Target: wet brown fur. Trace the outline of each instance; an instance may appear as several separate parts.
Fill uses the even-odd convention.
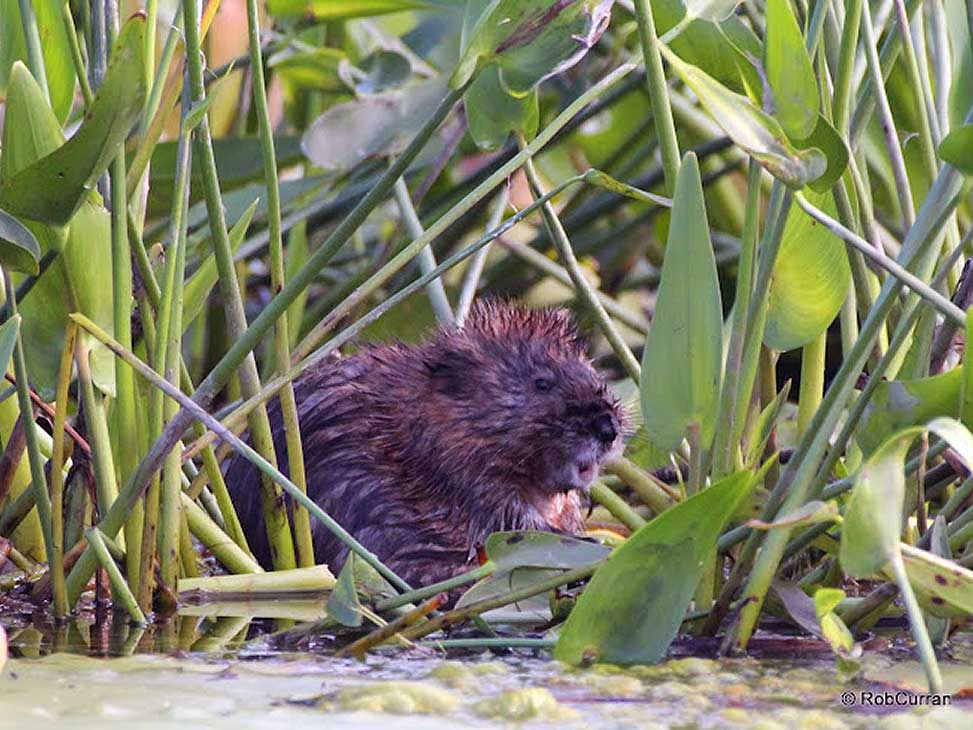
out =
[[[443,328],[418,346],[395,343],[368,347],[348,358],[304,374],[295,384],[310,497],[411,585],[427,585],[466,569],[487,536],[494,531],[534,529],[574,534],[583,528],[579,491],[561,481],[565,463],[582,458],[578,454],[595,453],[594,468],[620,445],[621,435],[608,442],[612,430],[593,437],[592,418],[610,419],[619,433],[623,427],[620,408],[586,358],[584,343],[565,310],[535,310],[499,301],[478,302],[463,329]],[[254,553],[265,566],[271,562],[261,511],[258,473],[245,459],[235,458],[229,467],[226,478]],[[343,544],[312,518],[316,559],[339,570],[348,552]],[[286,453],[279,402],[273,401],[269,410],[278,455]],[[542,393],[540,380],[554,386]]]

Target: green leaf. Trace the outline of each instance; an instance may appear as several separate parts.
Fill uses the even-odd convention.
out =
[[[804,139],[791,139],[795,146],[801,150],[805,150],[815,148],[825,155],[827,162],[826,170],[820,177],[808,184],[809,188],[818,193],[829,192],[844,173],[848,163],[849,155],[848,150],[842,138],[828,120],[823,115],[817,114],[817,122],[811,135]]]
[[[515,97],[503,88],[499,79],[499,69],[490,66],[478,75],[464,95],[464,101],[470,133],[477,145],[483,149],[493,150],[502,146],[511,133],[520,133],[529,140],[535,137],[539,121],[538,95],[535,89],[521,97]]]
[[[321,20],[337,20],[386,14],[427,7],[429,3],[418,0],[342,0],[338,2],[331,0],[267,0],[267,11],[275,17],[305,17],[309,15]]]
[[[966,322],[964,334],[964,349],[961,367],[961,384],[959,402],[959,419],[967,429],[973,429],[973,310],[966,309]]]
[[[0,207],[17,216],[60,225],[67,224],[119,149],[142,109],[146,92],[143,54],[145,23],[144,15],[135,15],[126,22],[115,41],[105,78],[79,129],[64,145],[3,181],[0,191]]]
[[[725,524],[753,487],[751,472],[737,472],[659,515],[627,539],[595,573],[564,626],[554,652],[554,658],[573,664],[601,661],[622,664],[655,662],[662,658],[678,631],[695,588],[701,578],[703,566],[715,548],[716,541]]]
[[[795,148],[777,121],[755,106],[749,98],[731,91],[697,67],[683,61],[662,45],[659,49],[683,81],[691,88],[707,111],[733,141],[759,161],[765,168],[789,187],[798,189],[821,177],[827,169],[827,159],[822,151],[816,148],[801,150]]]
[[[941,142],[938,151],[940,158],[952,165],[967,175],[973,175],[973,124],[969,124],[951,131]]]
[[[310,87],[317,91],[332,92],[340,92],[347,91],[347,86],[340,74],[341,64],[348,63],[347,54],[342,50],[324,47],[306,51],[296,51],[290,48],[273,55],[268,61],[268,67],[288,82],[301,87]]]
[[[468,21],[464,20],[463,49],[458,66],[450,81],[451,88],[459,88],[469,80],[478,69],[494,62],[499,70],[499,82],[510,94],[523,97],[544,79],[562,72],[577,63],[598,39],[607,27],[614,0],[542,0],[472,0],[467,6]]]
[[[714,22],[719,22],[731,16],[741,0],[685,0],[686,17]]]
[[[16,343],[18,334],[22,319],[20,314],[11,317],[0,326],[0,372],[6,372]]]
[[[968,468],[973,464],[973,435],[958,422],[949,418],[936,418],[924,427],[913,427],[902,430],[882,444],[864,464],[856,477],[855,484],[844,518],[839,556],[842,568],[849,576],[863,578],[881,572],[899,555],[905,492],[905,457],[913,440],[927,430],[945,440],[963,460]]]
[[[792,350],[811,342],[827,329],[840,310],[847,293],[851,278],[850,268],[844,243],[795,205],[788,214],[770,287],[767,319],[764,340],[768,347],[780,351]],[[837,215],[832,195],[806,191],[805,195],[813,204],[831,215]]]
[[[783,527],[793,528],[800,526],[806,526],[823,522],[835,522],[840,519],[837,504],[832,501],[825,502],[814,500],[791,512],[777,517],[771,522],[755,519],[750,520],[746,523],[747,527],[762,530],[768,530]]]
[[[690,425],[699,428],[704,449],[712,437],[718,407],[722,356],[722,315],[719,283],[709,232],[698,165],[694,154],[685,155],[677,180],[666,250],[655,312],[647,339],[642,366],[641,391],[642,411],[648,436],[659,448],[674,450]]]
[[[9,268],[32,274],[37,274],[39,270],[40,251],[38,243],[32,232],[23,224],[15,218],[4,211],[0,209],[0,263]]]
[[[792,139],[804,139],[811,135],[817,125],[819,104],[818,89],[813,67],[806,51],[803,37],[788,0],[768,0],[766,8],[766,33],[764,53],[764,63],[768,81],[773,97],[774,116],[780,123],[785,133]]]
[[[906,544],[901,544],[901,551],[910,583],[916,592],[917,598],[924,609],[935,616],[946,618],[958,617],[963,618],[973,615],[973,572],[952,561]]]
[[[631,199],[661,207],[672,207],[673,201],[667,198],[644,191],[620,181],[602,171],[593,169],[588,171],[584,176],[584,182],[608,190],[614,193]]]
[[[67,33],[62,14],[64,0],[32,0],[36,24],[41,41],[42,51],[51,104],[58,120],[63,123],[70,112],[74,97],[76,78]],[[27,55],[19,3],[11,1],[4,3],[0,12],[0,65],[0,100],[6,96],[8,73],[15,61],[27,62]]]
[[[354,580],[355,567],[357,555],[350,553],[340,573],[336,584],[326,604],[328,615],[342,625],[350,627],[359,627],[362,623],[362,610]]]
[[[348,171],[366,159],[397,154],[403,149],[425,122],[431,109],[438,105],[446,93],[446,83],[443,77],[433,79],[391,91],[365,97],[333,106],[311,124],[303,136],[302,147],[305,154],[312,162],[326,170]]]
[[[957,368],[943,374],[914,380],[886,381],[879,383],[864,411],[856,431],[856,439],[865,457],[872,453],[893,434],[904,428],[919,425],[939,416],[959,416],[959,399],[964,370]]]

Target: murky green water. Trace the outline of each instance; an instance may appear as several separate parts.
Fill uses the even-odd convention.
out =
[[[580,728],[787,729],[961,730],[973,727],[973,696],[973,647],[960,644],[941,666],[952,701],[950,707],[862,706],[863,691],[894,702],[909,702],[906,690],[922,691],[925,680],[917,663],[887,652],[867,653],[865,677],[853,686],[841,683],[829,658],[819,655],[805,659],[677,659],[655,667],[573,669],[549,660],[544,651],[517,651],[502,655],[465,653],[460,661],[432,648],[369,657],[366,662],[306,654],[276,654],[240,645],[247,628],[240,620],[222,619],[205,623],[183,621],[156,635],[130,634],[127,626],[98,632],[82,624],[55,634],[22,625],[11,630],[11,658],[0,674],[0,730],[97,728],[102,729],[264,729],[343,728],[394,730],[401,728]],[[155,650],[169,652],[110,657],[48,652],[58,640],[67,648],[90,653]],[[847,709],[840,699],[846,690],[854,693],[855,706]]]

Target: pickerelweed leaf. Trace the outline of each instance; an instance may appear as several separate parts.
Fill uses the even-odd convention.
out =
[[[938,150],[940,158],[957,168],[967,175],[973,175],[973,124],[969,124],[953,130],[941,142]]]
[[[540,82],[573,66],[598,39],[607,27],[614,0],[541,0],[471,0],[466,9],[461,59],[450,81],[451,88],[461,88],[478,69],[494,63],[499,70],[500,85],[513,96],[525,96]]]
[[[723,21],[731,15],[739,4],[741,0],[685,0],[686,16],[692,18],[715,22]]]
[[[905,493],[905,457],[913,441],[924,432],[934,433],[948,443],[969,468],[973,463],[973,435],[957,421],[950,418],[936,418],[923,427],[912,427],[901,430],[886,441],[867,459],[856,476],[855,484],[844,518],[839,556],[842,568],[850,577],[863,578],[883,571],[900,553],[900,537],[903,526],[903,512]]]
[[[702,446],[706,448],[713,434],[718,406],[722,357],[722,314],[719,283],[709,231],[698,165],[694,153],[685,156],[677,179],[668,237],[655,312],[646,342],[642,366],[641,399],[645,427],[650,439],[659,448],[670,450],[675,448],[691,426],[699,429]]]
[[[790,139],[805,139],[811,135],[817,123],[819,106],[818,87],[812,64],[805,48],[804,39],[788,0],[767,0],[764,63],[768,81],[773,97],[773,115]]]
[[[827,164],[825,172],[818,178],[807,184],[812,191],[819,193],[829,192],[843,174],[848,164],[849,154],[848,149],[840,135],[826,118],[818,113],[816,124],[810,136],[803,139],[791,139],[792,143],[800,150],[815,149],[819,150],[826,156]]]
[[[878,384],[860,420],[854,436],[865,457],[872,453],[893,434],[904,428],[920,425],[940,416],[958,417],[960,392],[964,370],[956,368],[945,373],[920,379],[884,381]]]
[[[946,618],[965,618],[973,615],[973,572],[950,560],[906,544],[901,545],[902,556],[910,582],[916,593],[917,598],[924,609],[935,616]]]
[[[503,145],[512,133],[519,133],[529,140],[535,137],[539,121],[539,103],[536,89],[520,97],[511,95],[500,83],[498,67],[490,66],[482,71],[472,83],[464,95],[464,101],[470,133],[477,145],[483,149],[493,150]]]
[[[327,170],[347,171],[366,159],[397,154],[401,151],[426,120],[430,109],[434,108],[446,94],[446,80],[442,76],[391,91],[364,97],[333,106],[311,124],[302,138],[302,148],[306,156],[317,165]]]
[[[799,189],[822,176],[827,168],[827,158],[821,150],[814,147],[802,151],[794,147],[777,121],[755,106],[749,98],[731,91],[697,67],[683,61],[662,45],[659,49],[680,77],[695,93],[707,111],[733,141],[756,159],[770,172],[790,188]]]
[[[574,665],[596,661],[621,664],[652,663],[662,658],[678,632],[693,592],[700,580],[704,565],[715,548],[716,541],[725,524],[751,490],[754,482],[752,472],[737,472],[662,513],[632,535],[597,570],[569,616],[554,651],[554,658]]]
[[[851,272],[844,243],[795,205],[788,213],[769,291],[769,300],[764,342],[771,348],[782,352],[798,348],[812,341],[825,331],[837,315],[847,295]],[[830,194],[819,194],[807,191],[806,198],[832,216],[837,214],[835,204]]]
[[[37,274],[39,270],[40,250],[37,240],[31,231],[18,220],[4,211],[0,209],[0,263],[11,269],[31,274]]]
[[[145,18],[140,13],[126,21],[114,43],[105,77],[80,127],[64,145],[3,181],[0,187],[0,207],[19,217],[60,225],[68,223],[121,146],[142,110],[146,92],[143,54],[144,46]]]

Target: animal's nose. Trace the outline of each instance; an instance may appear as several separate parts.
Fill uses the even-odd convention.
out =
[[[615,421],[612,415],[608,414],[601,414],[593,419],[591,426],[592,432],[597,439],[604,444],[611,444],[615,439],[617,435],[617,431]]]

